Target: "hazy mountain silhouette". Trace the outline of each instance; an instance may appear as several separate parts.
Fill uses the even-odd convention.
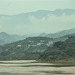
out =
[[[43,37],[44,37],[57,38],[68,35],[73,34],[75,34],[75,28],[70,29],[66,30],[65,30],[57,32],[58,33],[49,34],[43,33],[39,35]]]
[[[0,18],[4,18],[2,19],[8,20],[3,23],[4,25],[4,23],[9,24],[14,24],[12,25],[17,24],[25,24],[30,22],[29,18],[32,16],[34,16],[34,17],[39,19],[44,18],[48,18],[49,15],[62,16],[63,14],[68,15],[75,15],[75,10],[71,9],[58,9],[53,11],[45,10],[40,10],[33,12],[23,13],[16,15],[0,15]]]
[[[64,37],[67,37],[75,35],[75,28],[67,30],[65,30],[55,33],[51,34],[43,33],[39,34],[41,33],[36,33],[20,36],[22,35],[11,35],[4,32],[1,32],[0,35],[0,45],[1,45],[14,42],[25,39],[25,38],[30,37],[39,37],[37,36],[42,37],[55,38],[57,38],[54,40],[65,40],[66,38]],[[62,37],[62,38],[61,39],[61,37]]]
[[[14,42],[25,39],[27,37],[25,36],[15,35],[11,35],[4,32],[1,32],[0,35],[0,45],[1,45]]]
[[[43,32],[47,32],[52,31],[50,33],[54,31],[54,32],[57,31],[58,31],[62,29],[63,28],[64,29],[69,28],[73,28],[74,26],[75,12],[75,10],[71,9],[58,9],[53,11],[47,10],[40,10],[33,12],[24,13],[13,15],[0,15],[0,19],[1,31],[7,32],[11,32],[10,31],[15,34],[15,33],[18,34],[23,34],[24,36],[25,32],[27,34],[32,33],[36,32],[35,33]],[[69,25],[68,27],[66,26]],[[9,31],[8,29],[9,27]],[[57,29],[58,27],[58,30]]]

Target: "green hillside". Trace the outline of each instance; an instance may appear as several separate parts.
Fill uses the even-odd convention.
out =
[[[52,38],[40,37],[30,37],[28,38],[27,38],[24,40],[19,41],[14,43],[3,45],[5,46],[0,46],[0,60],[10,60],[23,59],[37,59],[39,57],[40,53],[41,53],[50,46],[52,46],[53,42],[53,39]]]
[[[71,36],[73,37],[69,37],[69,39],[65,40],[67,41],[61,42],[61,41],[54,43],[53,47],[50,47],[45,51],[41,54],[39,60],[44,61],[75,61],[75,36]]]

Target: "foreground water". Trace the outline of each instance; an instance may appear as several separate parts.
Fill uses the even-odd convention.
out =
[[[75,75],[75,66],[62,66],[50,63],[39,63],[34,60],[20,60],[18,61],[0,61],[0,75]]]

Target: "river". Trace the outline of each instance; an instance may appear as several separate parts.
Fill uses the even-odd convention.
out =
[[[35,61],[37,60],[17,60],[19,61],[16,60],[14,61],[0,61],[0,75],[75,75],[75,66],[60,66],[55,64],[49,63],[39,63]]]

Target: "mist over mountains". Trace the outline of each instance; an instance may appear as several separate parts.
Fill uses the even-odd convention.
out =
[[[5,32],[1,32],[0,35],[0,45],[2,45],[15,42],[18,41],[23,40],[29,37],[40,37],[53,38],[57,41],[61,40],[65,40],[66,39],[70,36],[75,36],[75,28],[67,30],[65,30],[55,33],[52,34],[42,33],[37,34],[39,33],[32,34],[24,35],[20,36],[22,35],[15,35],[9,34]]]
[[[40,10],[33,12],[23,13],[15,15],[0,15],[0,33],[1,31],[0,36],[0,45],[1,45],[14,42],[25,39],[27,37],[35,37],[37,36],[42,37],[57,38],[72,34],[75,34],[75,10],[71,9],[58,9],[53,11],[47,10]],[[16,35],[13,34],[18,34]],[[24,36],[21,36],[22,35]]]
[[[50,33],[54,33],[58,31],[64,30],[72,28],[75,28],[75,10],[71,9],[58,9],[53,11],[47,10],[40,10],[33,12],[23,13],[15,15],[0,15],[0,32],[6,32],[12,34],[21,34],[23,35],[32,33],[36,32],[34,33],[44,33],[42,32]]]

